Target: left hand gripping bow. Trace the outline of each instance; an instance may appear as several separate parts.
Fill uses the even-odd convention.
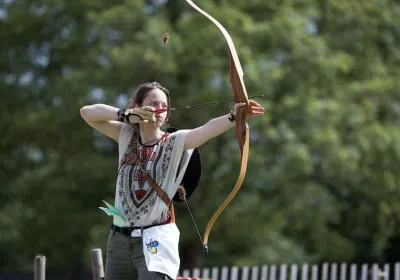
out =
[[[234,96],[233,98],[235,103],[246,103],[246,106],[239,108],[236,114],[236,133],[241,153],[241,164],[239,176],[235,185],[232,191],[211,218],[206,228],[203,244],[205,253],[208,254],[208,236],[215,222],[218,217],[238,192],[243,182],[245,176],[247,165],[249,149],[249,129],[247,121],[248,119],[248,98],[247,93],[243,79],[243,71],[232,39],[224,27],[215,19],[200,8],[190,0],[186,0],[187,3],[214,23],[220,30],[223,34],[228,44],[230,53],[230,82],[232,86]]]

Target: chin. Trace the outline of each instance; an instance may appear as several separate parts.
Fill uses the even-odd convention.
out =
[[[159,128],[163,126],[164,125],[164,121],[160,120],[158,120],[154,123],[155,127]]]

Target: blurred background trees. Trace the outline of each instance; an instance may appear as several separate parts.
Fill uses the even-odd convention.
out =
[[[197,3],[224,25],[234,40],[245,74],[244,78],[249,95],[266,95],[260,102],[267,109],[264,118],[250,118],[250,157],[245,181],[239,193],[217,221],[209,239],[210,255],[205,259],[200,241],[184,204],[177,205],[177,222],[181,232],[180,248],[183,268],[206,266],[333,261],[376,262],[399,260],[400,174],[398,170],[400,158],[400,49],[400,3],[391,0],[361,1],[328,0],[267,1],[206,0]],[[72,273],[76,280],[89,267],[89,248],[105,248],[111,219],[98,209],[102,199],[113,201],[117,162],[117,144],[93,130],[80,118],[79,109],[86,104],[105,103],[124,108],[137,85],[155,79],[171,90],[173,107],[232,98],[229,80],[229,59],[226,41],[216,27],[182,0],[159,1],[1,0],[0,5],[0,131],[0,273],[30,272],[34,256],[39,253],[47,255],[49,273]],[[203,172],[201,183],[189,202],[202,234],[210,217],[232,189],[240,163],[238,147],[233,130],[202,146]],[[193,128],[230,111],[233,103],[173,112],[170,125],[179,128]],[[165,48],[161,38],[168,31],[171,38]]]

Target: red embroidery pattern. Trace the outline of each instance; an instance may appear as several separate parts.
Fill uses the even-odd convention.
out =
[[[149,184],[144,180],[142,168],[150,174],[151,178],[156,178],[156,169],[155,167],[160,158],[159,155],[161,155],[163,149],[162,144],[166,141],[169,134],[165,134],[160,140],[157,144],[150,146],[145,146],[138,143],[137,151],[136,155],[134,150],[133,143],[129,146],[128,151],[125,155],[121,162],[121,166],[125,171],[127,166],[130,170],[125,176],[129,174],[129,180],[128,178],[131,199],[134,205],[138,208],[143,204],[146,199],[150,196],[153,190]],[[138,156],[139,160],[137,165],[134,164]],[[141,163],[142,169],[139,165]]]

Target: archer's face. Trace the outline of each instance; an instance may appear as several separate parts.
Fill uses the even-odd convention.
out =
[[[143,106],[150,106],[155,108],[156,109],[167,109],[168,107],[168,101],[167,97],[163,91],[157,88],[152,90],[151,90],[143,101]],[[167,116],[167,112],[162,112],[164,113],[157,114],[156,117],[156,124],[157,126],[161,126],[165,121]]]

